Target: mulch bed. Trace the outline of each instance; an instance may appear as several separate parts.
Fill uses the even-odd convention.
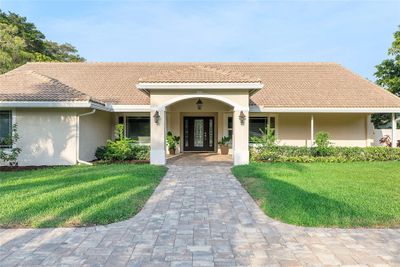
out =
[[[51,167],[53,166],[42,165],[40,166],[0,166],[0,171],[9,172],[17,171],[32,170],[41,169]]]
[[[113,164],[117,163],[118,164],[122,163],[137,164],[148,164],[151,162],[148,160],[129,160],[119,161],[115,160],[111,161],[100,161],[94,160],[96,161],[91,161],[91,163],[96,164]]]
[[[0,166],[0,172],[4,171],[5,172],[21,171],[28,170],[33,170],[46,168],[59,166],[61,165],[51,166],[45,165],[41,165],[39,166]],[[120,163],[139,164],[148,164],[151,162],[148,160],[127,160],[123,161],[93,161],[90,163],[97,164],[111,164]]]

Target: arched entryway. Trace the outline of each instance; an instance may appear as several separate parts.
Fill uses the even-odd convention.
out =
[[[179,146],[179,152],[205,151],[218,153],[218,141],[224,136],[230,134],[232,137],[231,155],[232,154],[234,165],[247,164],[249,160],[248,141],[248,107],[239,103],[244,99],[248,101],[248,94],[231,96],[207,94],[187,94],[183,95],[151,95],[152,100],[151,111],[151,164],[165,164],[167,152],[165,141],[167,132],[170,131],[174,134],[181,137],[181,142]],[[228,134],[227,123],[230,118],[231,125]],[[198,107],[199,99],[203,107]]]

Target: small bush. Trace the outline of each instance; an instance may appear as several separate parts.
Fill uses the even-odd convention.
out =
[[[96,149],[95,155],[98,160],[113,161],[136,160],[149,160],[150,156],[150,147],[143,145],[138,145],[136,141],[131,139],[124,136],[124,132],[123,125],[119,124],[116,128],[115,133],[115,140],[108,140],[106,146],[101,146]]]
[[[99,160],[105,160],[106,151],[106,147],[105,146],[101,146],[97,148],[95,153],[95,157]]]
[[[331,148],[331,143],[329,140],[329,134],[326,132],[318,132],[316,135],[315,146],[311,150],[313,156],[323,156],[321,157],[331,156],[333,153],[332,146]]]
[[[150,146],[140,145],[137,144],[132,146],[132,153],[131,155],[132,159],[137,160],[149,160],[150,158]]]
[[[132,142],[128,139],[124,139],[112,141],[113,140],[108,140],[106,146],[105,159],[108,160],[118,160],[120,161],[125,160],[129,160],[132,156],[132,145],[131,147]]]

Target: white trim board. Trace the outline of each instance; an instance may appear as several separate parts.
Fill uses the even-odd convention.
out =
[[[368,113],[366,114],[373,113],[400,113],[400,108],[283,108],[285,107],[274,108],[262,107],[250,106],[250,112],[257,112],[280,113]]]
[[[0,101],[0,109],[11,108],[94,108],[100,110],[111,112],[150,112],[151,110],[150,105],[102,105],[97,103],[85,101],[61,101],[57,102],[53,101]],[[250,106],[250,112],[259,113],[257,112],[274,113],[368,113],[366,114],[375,113],[400,113],[400,108],[326,108],[322,107],[316,108],[304,108],[300,107],[294,108],[277,107],[279,108],[269,107]],[[209,95],[202,94],[198,95],[192,95],[180,96],[175,99],[172,102],[183,99],[199,97],[215,99],[227,103],[225,98],[218,99]],[[237,110],[247,110],[245,107],[237,107]],[[233,105],[233,103],[229,103],[227,104]],[[165,106],[165,104],[161,106]]]
[[[150,96],[150,90],[157,89],[172,90],[170,89],[177,90],[213,90],[217,89],[222,90],[249,90],[249,96],[253,95],[256,92],[264,87],[263,83],[257,82],[230,83],[217,83],[219,82],[211,83],[169,83],[162,82],[158,83],[140,83],[136,84],[136,88],[144,92]]]
[[[109,108],[111,112],[150,112],[150,105],[108,105]]]
[[[244,82],[242,83],[139,83],[135,86],[139,89],[147,90],[150,89],[202,89],[206,90],[223,89],[262,89],[264,85],[261,83],[256,83],[252,82],[250,83]]]
[[[94,108],[100,110],[109,111],[109,109],[105,106],[97,103],[85,101],[58,101],[60,102],[54,101],[0,101],[0,108]]]
[[[102,105],[97,103],[85,101],[0,101],[0,109],[9,108],[93,108],[99,110],[111,112],[150,112],[150,105]]]

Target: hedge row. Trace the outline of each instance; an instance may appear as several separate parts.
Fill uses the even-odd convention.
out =
[[[255,147],[250,150],[251,158],[252,161],[288,162],[302,162],[306,163],[311,162],[344,162],[367,161],[389,161],[400,160],[400,148],[380,147],[367,147],[363,148],[359,147],[332,147],[326,148],[325,147],[321,154],[321,148],[316,147],[310,148],[306,147],[284,146],[275,146],[271,147]]]
[[[113,161],[136,160],[149,160],[150,156],[150,146],[146,145],[140,145],[134,142],[126,140],[119,141],[108,141],[106,146],[102,146],[97,148],[95,155],[98,160]]]

